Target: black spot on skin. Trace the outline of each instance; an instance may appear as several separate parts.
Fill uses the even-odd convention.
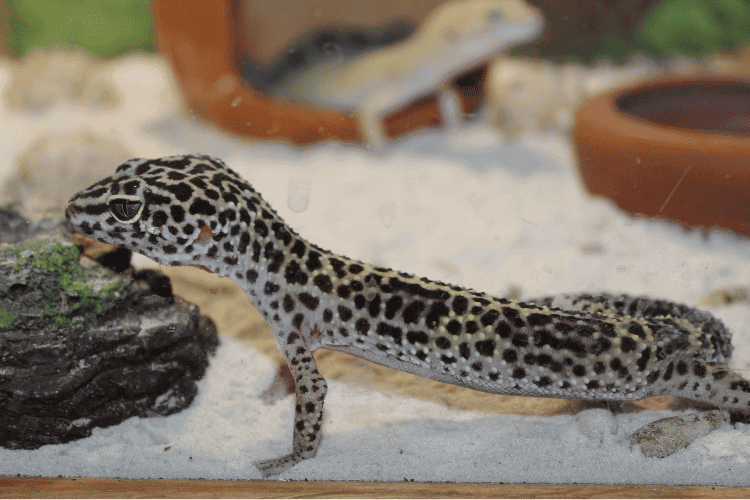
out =
[[[337,295],[342,298],[347,298],[349,297],[351,293],[351,289],[349,286],[345,285],[339,285],[336,290]]]
[[[304,315],[300,313],[297,313],[293,318],[292,322],[293,326],[298,329],[302,327],[301,326],[304,320]]]
[[[257,280],[259,276],[257,271],[256,271],[252,269],[247,271],[245,277],[248,282],[252,284],[254,284]]]
[[[455,335],[459,335],[461,332],[461,324],[456,320],[450,320],[446,326],[446,329],[450,334]]]
[[[663,381],[668,381],[671,379],[674,367],[673,362],[670,362],[667,366],[662,377]]]
[[[294,343],[299,339],[299,335],[297,333],[293,332],[287,336],[287,340],[286,341],[287,345],[290,345]]]
[[[511,341],[513,345],[520,348],[527,347],[529,342],[529,340],[527,336],[520,334],[515,334],[517,335],[513,335],[513,337]]]
[[[611,349],[611,341],[604,337],[600,337],[591,344],[590,353],[596,356],[598,356]]]
[[[278,292],[280,288],[280,286],[274,283],[269,281],[264,286],[264,294],[267,295],[272,295]]]
[[[490,373],[488,376],[491,381],[496,381],[500,378],[498,373]]]
[[[381,300],[380,295],[376,294],[370,302],[368,307],[368,311],[371,317],[375,318],[379,315],[380,311]]]
[[[189,213],[193,215],[203,215],[210,216],[216,214],[216,209],[212,204],[205,200],[201,198],[196,198],[191,204],[189,208]]]
[[[693,365],[693,372],[697,377],[702,378],[706,376],[707,372],[706,365],[698,361],[695,361]]]
[[[683,376],[687,374],[688,372],[688,366],[686,362],[682,360],[681,360],[677,363],[676,368],[676,370],[678,374],[678,375]]]
[[[512,330],[509,324],[504,321],[500,321],[495,327],[495,331],[500,337],[504,339],[509,338],[512,334]]]
[[[402,331],[400,328],[386,324],[381,322],[377,325],[376,331],[379,335],[391,337],[399,346],[402,342]]]
[[[635,335],[641,339],[645,339],[646,338],[646,334],[643,328],[640,324],[636,323],[631,323],[629,327],[628,328],[628,332]]]
[[[537,313],[531,313],[527,318],[529,325],[533,327],[536,326],[543,326],[548,324],[552,322],[552,318],[546,315]]]
[[[425,307],[425,303],[420,301],[414,301],[405,308],[402,314],[403,319],[406,324],[411,324],[415,323],[419,320],[420,316],[423,311]]]
[[[305,245],[302,240],[297,239],[294,244],[290,250],[290,252],[300,258],[304,256],[306,249]]]
[[[177,248],[173,245],[169,244],[171,245],[165,245],[162,249],[164,253],[169,255],[177,253]]]
[[[427,353],[426,353],[423,351],[418,351],[415,356],[420,360],[423,361],[427,358]]]
[[[584,366],[580,365],[575,365],[572,370],[573,374],[578,377],[582,377],[586,375],[586,370]]]
[[[295,306],[295,302],[293,298],[289,294],[285,294],[283,298],[283,308],[285,313],[290,313],[294,310]]]
[[[528,365],[535,365],[537,362],[537,356],[531,353],[526,353],[523,358],[524,363]]]
[[[349,336],[348,330],[342,327],[340,327],[339,329],[339,333],[342,337],[346,337],[345,338]]]
[[[638,359],[636,365],[640,371],[644,371],[647,366],[651,356],[651,349],[647,348],[641,352],[641,358]]]
[[[593,367],[594,372],[599,375],[603,374],[606,370],[606,366],[601,362],[596,362]]]
[[[320,260],[321,253],[314,251],[309,251],[308,258],[305,265],[309,271],[313,271],[318,269],[322,267],[322,264]]]
[[[311,310],[315,310],[319,306],[320,300],[312,295],[306,292],[301,292],[298,296],[299,301],[306,307]]]
[[[425,332],[419,331],[407,331],[407,341],[412,344],[427,344],[429,341],[429,336]]]
[[[631,337],[624,336],[626,337],[622,337],[620,346],[623,353],[627,353],[632,352],[636,350],[638,345],[636,341]]]
[[[438,348],[443,349],[448,349],[451,347],[451,343],[449,339],[443,336],[440,336],[435,339],[435,343]]]
[[[289,284],[296,284],[305,285],[308,280],[307,274],[302,271],[297,261],[293,260],[288,263],[285,269],[285,278]]]
[[[547,354],[540,354],[537,358],[537,363],[541,366],[545,367],[549,365],[552,361],[551,355]]]
[[[345,322],[349,321],[353,316],[353,313],[351,309],[342,305],[337,306],[337,311],[340,319]]]
[[[475,349],[483,356],[492,357],[494,354],[494,350],[496,345],[494,340],[488,339],[487,340],[479,341],[474,344]]]
[[[376,348],[382,351],[387,351],[388,349],[388,347],[386,345],[377,343],[379,344],[376,344]]]
[[[339,279],[344,277],[347,273],[345,269],[345,263],[339,259],[335,258],[329,258],[329,262],[334,270],[334,271]]]
[[[508,363],[514,363],[518,360],[518,356],[517,351],[516,351],[512,349],[507,349],[503,351],[503,360],[507,362]]]
[[[332,291],[333,285],[330,278],[327,275],[319,274],[313,280],[314,285],[318,288],[325,293],[329,293]]]
[[[395,315],[400,309],[403,304],[403,300],[401,296],[395,295],[386,301],[384,314],[386,319],[392,319]]]
[[[363,318],[359,318],[355,323],[355,327],[356,331],[362,335],[366,335],[369,331],[370,325],[369,321]]]
[[[268,234],[268,228],[266,224],[261,220],[260,219],[256,219],[256,220],[253,227],[254,227],[254,231],[261,237],[266,237]]]
[[[462,315],[466,312],[468,305],[468,299],[462,296],[456,296],[453,300],[452,305],[452,309],[456,315]]]
[[[476,322],[472,321],[468,321],[465,325],[465,329],[467,334],[472,334],[476,333],[479,329],[479,328]]]
[[[185,210],[179,205],[171,205],[170,208],[170,214],[173,221],[178,224],[184,222],[185,214]]]
[[[465,359],[469,359],[471,355],[471,353],[469,345],[467,342],[462,342],[459,346],[459,354]]]
[[[526,376],[526,372],[523,368],[519,367],[518,367],[514,369],[512,373],[512,377],[516,379],[522,379]]]
[[[455,357],[446,355],[442,355],[440,359],[441,359],[441,361],[447,364],[451,364],[456,363],[457,359]]]
[[[521,318],[518,310],[514,308],[510,307],[504,307],[502,310],[503,314],[510,323],[517,328],[521,328],[526,325],[525,321]]]
[[[659,378],[660,374],[659,370],[655,370],[648,375],[646,379],[648,384],[652,384],[655,383],[658,378]]]
[[[500,313],[496,310],[490,310],[480,317],[480,322],[483,326],[487,326],[491,325],[500,317]]]
[[[592,390],[598,389],[600,386],[599,382],[595,380],[590,380],[586,385],[587,389]]]
[[[733,390],[738,390],[738,389],[746,393],[750,392],[750,382],[749,382],[745,380],[737,380],[739,381],[734,381],[730,384],[730,388]]]
[[[359,310],[365,307],[366,303],[367,303],[366,299],[363,294],[359,294],[355,296],[354,301],[355,307]]]
[[[548,377],[544,376],[543,375],[536,383],[537,387],[543,388],[548,386],[552,384],[553,381]]]
[[[352,274],[357,274],[361,273],[364,269],[362,265],[354,263],[349,266],[349,272],[354,273]]]

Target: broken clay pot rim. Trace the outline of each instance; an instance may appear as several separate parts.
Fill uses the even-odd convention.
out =
[[[159,48],[169,60],[179,82],[186,101],[195,113],[225,129],[244,136],[271,139],[286,139],[299,145],[329,139],[358,143],[362,138],[355,114],[268,95],[250,86],[240,73],[238,64],[239,36],[234,16],[234,0],[217,0],[210,2],[199,0],[153,0],[152,5]],[[439,105],[434,94],[388,115],[383,121],[386,132],[390,137],[398,137],[424,127],[438,126],[442,121]],[[484,93],[486,64],[454,80],[451,85],[460,97],[465,113],[474,113],[480,104]]]

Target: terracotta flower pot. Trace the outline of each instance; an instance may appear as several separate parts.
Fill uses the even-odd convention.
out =
[[[187,102],[196,113],[224,128],[240,134],[262,138],[285,138],[297,143],[306,143],[332,138],[348,141],[360,141],[360,134],[353,113],[338,111],[265,94],[250,86],[241,75],[238,65],[238,55],[242,50],[234,8],[235,0],[153,0],[152,4],[160,50],[169,58]],[[416,128],[439,125],[441,121],[439,107],[435,95],[390,114],[384,121],[386,132],[390,137],[396,137]],[[461,99],[464,111],[470,113],[475,111],[482,100],[485,66],[455,80],[452,85]]]
[[[721,77],[699,77],[655,81],[608,93],[584,105],[577,113],[574,132],[582,178],[590,193],[609,197],[626,211],[676,220],[687,226],[696,226],[705,228],[724,227],[743,235],[750,235],[750,80]]]

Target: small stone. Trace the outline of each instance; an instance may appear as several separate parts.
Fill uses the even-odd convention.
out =
[[[86,131],[79,130],[69,132],[49,133],[34,142],[26,151],[19,155],[16,166],[10,173],[0,191],[3,201],[18,207],[25,216],[33,218],[60,213],[68,199],[83,188],[111,174],[111,165],[121,163],[133,156],[118,141],[100,136]]]
[[[649,458],[665,458],[688,446],[695,440],[708,434],[729,422],[729,414],[719,410],[693,413],[685,416],[677,416],[656,421],[642,427],[629,436],[628,440],[631,448],[638,444],[643,455]]]
[[[614,435],[617,431],[617,425],[612,413],[605,409],[596,408],[584,410],[577,414],[575,418],[580,432],[589,439],[601,444],[607,438]]]
[[[119,100],[115,87],[109,80],[106,69],[107,64],[98,61],[82,51],[61,50],[53,51],[38,50],[33,52],[24,58],[15,69],[13,83],[8,92],[7,99],[11,108],[29,112],[41,112],[61,101],[66,101],[71,104],[83,105],[98,109],[115,107]]]

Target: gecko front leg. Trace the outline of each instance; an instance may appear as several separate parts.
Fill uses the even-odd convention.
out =
[[[312,352],[298,333],[293,332],[282,339],[285,345],[279,345],[294,378],[296,398],[292,453],[279,458],[254,462],[255,466],[261,471],[263,478],[279,474],[303,460],[314,457],[320,443],[324,400],[327,393],[327,383],[318,371]]]

